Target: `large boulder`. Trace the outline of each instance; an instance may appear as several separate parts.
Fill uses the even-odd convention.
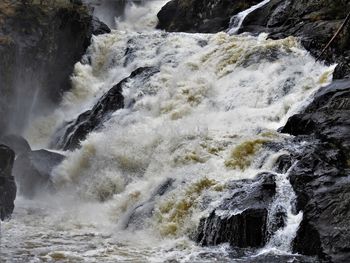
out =
[[[102,127],[104,122],[107,121],[112,113],[120,109],[124,108],[124,98],[122,94],[124,85],[129,81],[136,78],[143,79],[147,78],[158,71],[158,69],[151,67],[145,67],[134,70],[129,77],[125,78],[114,86],[99,99],[92,109],[80,114],[76,119],[64,124],[56,133],[55,140],[52,144],[52,146],[58,149],[69,150],[74,150],[80,146],[80,142],[84,140],[89,133]]]
[[[79,61],[89,45],[92,34],[110,32],[106,26],[92,17],[90,9],[85,6],[72,5],[68,0],[58,1],[48,4],[39,4],[39,1],[29,1],[25,4],[21,1],[3,0],[0,5],[0,58],[2,66],[0,68],[0,135],[7,133],[20,133],[31,115],[42,114],[49,110],[60,101],[62,93],[71,87],[70,79],[75,63]]]
[[[229,243],[232,247],[246,248],[250,247],[255,248],[263,247],[267,242],[269,237],[268,220],[269,208],[276,192],[275,174],[259,174],[254,180],[233,181],[229,186],[230,192],[229,197],[224,199],[218,207],[210,213],[208,217],[201,219],[198,229],[196,240],[202,245],[218,245],[224,243]],[[283,223],[278,226],[283,226]],[[276,217],[276,221],[279,221]]]
[[[14,175],[19,188],[19,194],[20,194],[28,198],[32,198],[36,195],[45,192],[54,190],[52,179],[52,173],[53,169],[63,161],[65,157],[61,154],[45,150],[39,150],[35,151],[31,151],[21,154],[16,158],[13,169],[13,175]]]
[[[0,145],[0,220],[4,220],[10,217],[14,209],[14,201],[16,197],[16,186],[12,172],[13,162],[14,164],[15,153],[8,147],[4,145]]]
[[[236,1],[228,0],[172,0],[165,5],[158,14],[159,23],[158,23],[157,28],[172,32],[193,32],[212,33],[226,30],[229,26],[231,17],[236,14],[260,2],[260,0],[234,0]]]

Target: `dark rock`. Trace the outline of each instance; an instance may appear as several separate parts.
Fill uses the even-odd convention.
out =
[[[0,7],[0,59],[2,63],[0,70],[0,134],[13,133],[19,134],[26,125],[31,116],[47,113],[60,102],[63,92],[71,89],[70,75],[72,74],[75,63],[81,59],[90,43],[91,35],[110,32],[106,26],[91,16],[90,11],[87,7],[75,5],[62,1],[48,5],[41,5],[36,1],[29,1],[25,6],[19,1],[12,1],[4,0]]]
[[[165,5],[158,14],[159,23],[158,23],[157,28],[172,32],[195,32],[212,33],[226,30],[229,26],[230,20],[232,16],[260,2],[260,0],[239,0],[232,2],[232,0],[172,0]]]
[[[261,174],[252,180],[244,180],[232,182],[229,187],[230,197],[224,199],[218,207],[206,218],[201,219],[198,229],[196,240],[202,245],[216,245],[229,242],[231,246],[243,248],[252,247],[256,248],[265,246],[269,236],[268,223],[268,214],[270,205],[276,192],[275,176],[271,174]]]
[[[103,123],[110,118],[110,115],[117,110],[124,108],[124,98],[122,94],[123,86],[130,80],[136,78],[147,78],[158,71],[157,69],[150,67],[146,67],[144,68],[139,68],[132,72],[130,76],[122,80],[116,85],[112,87],[109,91],[102,96],[92,109],[80,114],[77,119],[65,124],[62,128],[57,131],[55,136],[56,140],[51,144],[54,147],[65,150],[72,150],[77,148],[80,146],[80,142],[84,140],[89,133],[102,127]]]
[[[14,164],[15,153],[8,147],[4,145],[0,145],[0,220],[4,220],[10,217],[14,209],[14,201],[16,197],[16,186],[12,172],[13,162]]]
[[[291,167],[292,163],[292,157],[289,155],[284,154],[279,157],[276,162],[276,172],[281,173],[286,173],[289,168]]]
[[[350,139],[350,124],[349,120],[350,112],[350,80],[341,80],[321,89],[316,94],[313,101],[300,113],[290,118],[282,131],[296,136],[295,141],[300,140],[307,143],[302,150],[293,154],[293,158],[296,162],[289,172],[290,181],[297,196],[296,208],[303,211],[303,219],[293,243],[293,248],[295,252],[307,255],[317,256],[323,260],[334,262],[347,262],[350,256],[350,231],[348,225],[350,218]]]
[[[112,32],[111,31],[111,29],[105,24],[98,19],[99,18],[93,17],[92,20],[91,24],[92,32],[93,35],[100,35],[108,33]]]
[[[5,145],[13,149],[16,154],[17,155],[31,151],[31,148],[29,144],[26,139],[18,135],[8,134],[9,135],[5,135],[0,138],[0,143]]]
[[[350,80],[338,80],[340,81],[335,81],[330,85],[321,89],[316,94],[313,101],[302,113],[292,116],[288,121],[286,125],[282,128],[281,132],[296,135],[314,135],[319,139],[324,141],[331,142],[345,148],[350,149]]]
[[[296,164],[290,171],[290,181],[297,196],[297,209],[303,211],[303,219],[293,243],[293,248],[295,252],[307,255],[317,255],[321,258],[325,259],[329,259],[333,262],[346,262],[350,255],[350,231],[348,227],[348,222],[350,219],[350,172],[349,165],[343,152],[337,148],[334,144],[313,142],[312,144],[305,148]]]
[[[83,3],[82,0],[69,0],[72,4],[80,6],[84,4]]]
[[[65,157],[63,155],[45,150],[38,150],[20,154],[16,159],[13,168],[13,174],[19,187],[19,193],[29,198],[33,198],[36,194],[41,193],[45,191],[50,191],[54,189],[52,183],[52,178],[51,178],[53,169],[63,161]]]

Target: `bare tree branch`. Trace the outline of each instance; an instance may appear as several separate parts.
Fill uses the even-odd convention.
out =
[[[343,29],[350,19],[350,12],[349,12],[343,23],[341,25],[337,31],[325,47],[322,51],[320,55],[317,57],[316,61],[318,61],[330,46]]]

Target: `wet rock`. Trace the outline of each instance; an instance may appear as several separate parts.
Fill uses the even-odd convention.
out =
[[[312,135],[323,141],[331,142],[345,148],[350,149],[350,80],[338,80],[326,87],[320,89],[316,94],[311,104],[301,113],[291,117],[281,131],[281,132],[296,135]]]
[[[306,255],[317,256],[323,260],[333,262],[347,262],[350,256],[350,231],[348,225],[350,218],[350,139],[350,124],[349,120],[350,112],[349,100],[350,94],[350,80],[341,80],[321,89],[315,96],[313,101],[300,113],[290,118],[282,131],[297,136],[295,140],[299,145],[301,140],[304,146],[302,151],[293,154],[293,158],[296,163],[289,172],[290,181],[297,196],[296,208],[303,211],[303,219],[293,242],[293,248],[295,252]]]
[[[12,172],[13,162],[14,164],[15,153],[8,147],[4,145],[0,145],[0,220],[4,220],[10,217],[14,209],[14,201],[16,197],[16,186]]]
[[[65,157],[63,155],[45,150],[38,150],[20,154],[16,159],[13,168],[13,174],[19,187],[19,193],[28,198],[33,198],[37,194],[47,191],[51,191],[54,190],[52,183],[52,178],[51,178],[53,169],[63,161]]]
[[[316,255],[323,259],[328,259],[334,262],[345,262],[350,256],[350,231],[348,227],[348,223],[350,219],[350,168],[346,157],[343,152],[332,144],[320,142],[314,142],[305,148],[298,161],[290,172],[290,181],[297,196],[297,209],[303,211],[303,219],[293,243],[293,248],[295,252],[307,255]]]
[[[91,23],[92,34],[95,35],[100,35],[108,33],[112,32],[111,31],[111,29],[105,24],[97,18],[95,17],[93,17]]]
[[[122,94],[124,85],[130,80],[137,78],[146,78],[157,72],[157,69],[150,67],[146,67],[142,68],[139,68],[132,72],[129,77],[122,80],[114,86],[100,98],[93,108],[79,115],[77,119],[65,124],[62,128],[57,131],[54,137],[58,139],[51,144],[56,148],[66,150],[72,150],[77,148],[80,146],[80,142],[83,141],[90,132],[97,130],[102,127],[103,123],[109,119],[112,113],[120,109],[124,108],[124,98]]]
[[[230,20],[232,16],[260,2],[260,0],[240,0],[232,2],[231,0],[172,0],[165,5],[158,14],[159,23],[158,23],[157,28],[172,32],[193,32],[212,33],[226,30],[229,26]]]
[[[202,245],[216,245],[229,242],[230,246],[244,248],[251,247],[255,248],[262,247],[266,244],[269,236],[268,225],[268,215],[269,207],[276,192],[275,175],[265,173],[258,175],[254,180],[244,180],[232,182],[229,186],[229,197],[225,198],[217,208],[211,212],[207,218],[201,219],[198,229],[196,240]]]
[[[277,160],[275,166],[276,166],[275,168],[276,172],[281,173],[286,173],[289,168],[291,167],[292,163],[292,157],[290,155],[284,154],[285,155],[281,155]]]

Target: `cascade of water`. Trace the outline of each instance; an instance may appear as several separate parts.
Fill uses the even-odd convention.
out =
[[[293,37],[280,40],[269,40],[265,33],[258,36],[231,36],[225,33],[207,34],[168,33],[152,30],[154,16],[161,5],[160,1],[151,1],[145,6],[131,6],[126,12],[126,19],[118,25],[120,29],[108,34],[95,37],[86,55],[85,63],[77,63],[72,79],[74,88],[66,94],[60,108],[50,116],[38,119],[26,133],[32,145],[44,146],[58,127],[89,109],[114,85],[140,67],[157,67],[157,72],[147,79],[130,78],[123,86],[123,94],[126,107],[112,113],[100,129],[90,133],[81,144],[81,148],[67,153],[67,159],[55,169],[52,180],[58,191],[57,195],[38,197],[35,202],[22,199],[17,200],[17,208],[14,221],[5,224],[5,241],[10,253],[17,251],[13,246],[24,234],[31,239],[31,244],[19,241],[30,259],[42,259],[59,258],[96,262],[102,258],[107,262],[132,260],[157,262],[157,258],[187,261],[204,259],[210,252],[217,259],[228,256],[227,247],[201,248],[190,241],[188,234],[194,232],[201,217],[207,214],[225,195],[226,186],[229,181],[253,177],[260,172],[274,170],[266,163],[272,153],[263,145],[270,142],[278,144],[284,137],[275,132],[289,117],[303,106],[310,95],[331,80],[334,67],[327,67],[313,59]],[[293,215],[290,202],[294,197],[286,175],[277,175],[277,197],[274,205],[283,204],[288,216],[287,226],[273,237],[269,245],[287,251],[281,244],[287,235],[295,230],[302,215]],[[153,15],[147,16],[147,22],[134,23],[134,15],[145,8]]]
[[[261,2],[235,15],[231,18],[229,28],[227,33],[232,35],[237,33],[241,27],[243,22],[248,15],[254,11],[262,7],[271,1],[269,0],[265,0]]]

